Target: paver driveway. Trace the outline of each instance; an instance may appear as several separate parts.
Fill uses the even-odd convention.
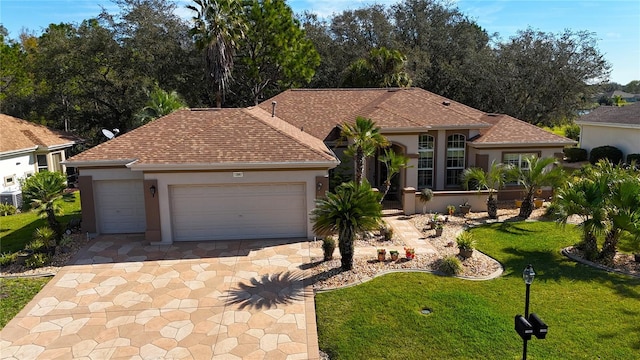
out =
[[[310,251],[307,241],[246,241],[183,243],[167,246],[150,246],[138,235],[101,236],[79,253],[74,265],[65,267],[45,287],[0,333],[0,358],[5,359],[284,359],[318,359],[318,348],[313,297],[312,291],[303,285],[305,263],[309,263]]]

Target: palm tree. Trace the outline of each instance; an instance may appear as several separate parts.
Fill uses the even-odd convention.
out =
[[[357,117],[354,124],[344,124],[341,134],[352,142],[345,153],[349,156],[354,156],[355,182],[362,184],[366,157],[372,156],[378,148],[386,147],[390,144],[385,137],[380,133],[380,128],[375,126],[375,123],[370,119],[362,117]]]
[[[485,172],[482,168],[471,168],[465,169],[462,175],[463,183],[466,189],[469,189],[470,183],[471,183],[480,191],[484,189],[489,191],[489,196],[487,202],[487,209],[489,218],[494,219],[498,219],[497,212],[498,207],[497,198],[493,196],[497,191],[503,187],[506,181],[506,172],[507,168],[501,163],[497,163],[493,161],[488,171]]]
[[[560,186],[564,176],[564,171],[559,167],[549,167],[558,163],[554,157],[541,158],[534,156],[526,156],[524,160],[528,166],[525,168],[518,166],[510,166],[507,172],[507,178],[518,182],[524,189],[524,198],[520,209],[519,216],[524,219],[528,219],[534,209],[533,199],[537,190],[544,186]]]
[[[381,220],[381,206],[379,202],[380,194],[373,191],[369,183],[365,181],[361,184],[351,181],[337,187],[335,193],[328,193],[326,198],[318,199],[316,203],[316,207],[312,212],[313,229],[317,234],[326,236],[338,233],[338,245],[341,256],[341,267],[345,272],[353,268],[354,240],[357,233],[378,228]]]
[[[585,257],[590,260],[595,260],[598,255],[597,239],[597,235],[606,231],[607,227],[607,215],[605,210],[608,193],[608,179],[602,176],[586,177],[588,176],[580,176],[569,182],[559,190],[554,200],[555,216],[557,221],[566,224],[569,218],[574,215],[578,215],[581,219],[580,227],[582,228],[583,236],[582,242],[580,246],[585,253]]]
[[[197,48],[203,51],[206,69],[206,78],[210,81],[216,97],[216,105],[219,109],[222,104],[222,97],[227,90],[231,77],[238,39],[242,38],[246,26],[242,20],[242,3],[238,0],[193,0],[198,7],[190,5],[186,7],[197,14],[193,17],[194,25],[190,32],[194,38]]]
[[[158,87],[153,90],[149,96],[149,100],[146,105],[135,117],[139,126],[180,109],[186,108],[186,105],[184,101],[175,91],[168,92]]]
[[[55,172],[42,171],[26,179],[22,185],[22,191],[25,201],[31,205],[31,207],[37,209],[39,214],[47,219],[49,226],[55,233],[55,237],[56,241],[60,240],[63,235],[62,229],[60,224],[56,217],[57,214],[61,214],[61,207],[55,202],[60,199],[70,200],[73,196],[71,193],[65,193],[66,185],[66,179],[61,173]]]
[[[607,206],[610,226],[605,235],[604,243],[601,251],[599,257],[602,262],[606,264],[612,264],[617,250],[617,244],[623,232],[627,232],[638,239],[640,236],[640,178],[616,167],[613,174],[613,181],[609,181],[609,188],[610,192],[608,198],[611,206]],[[614,168],[611,164],[607,162],[609,168]]]
[[[411,86],[412,80],[405,70],[406,66],[406,56],[397,50],[390,50],[384,47],[371,49],[366,57],[358,59],[346,68],[344,73],[342,85],[345,87],[406,87]]]
[[[392,150],[388,148],[384,150],[384,154],[379,159],[385,166],[387,170],[386,173],[386,178],[384,182],[385,188],[380,202],[382,202],[387,194],[391,186],[391,182],[392,178],[396,175],[403,169],[407,168],[408,164],[409,158]]]

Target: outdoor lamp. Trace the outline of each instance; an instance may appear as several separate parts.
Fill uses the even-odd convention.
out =
[[[531,264],[530,264],[524,269],[523,274],[523,278],[526,285],[531,285],[534,279],[535,275],[534,269],[533,268]]]
[[[151,192],[152,197],[155,197],[156,191],[157,190],[155,185],[153,185],[149,188],[150,194]]]

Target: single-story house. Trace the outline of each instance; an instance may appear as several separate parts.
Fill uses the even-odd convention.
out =
[[[0,166],[1,181],[0,186],[0,202],[12,204],[17,207],[22,206],[22,199],[20,187],[20,180],[28,177],[39,171],[56,171],[65,173],[65,166],[62,162],[66,159],[65,151],[77,143],[78,139],[64,132],[56,131],[44,126],[3,114],[0,115]]]
[[[393,150],[410,157],[410,166],[397,177],[389,196],[399,198],[409,193],[415,203],[415,191],[427,187],[443,192],[462,192],[459,176],[464,169],[471,166],[487,167],[493,160],[521,165],[523,155],[558,156],[564,146],[576,144],[572,140],[561,137],[509,116],[485,113],[418,88],[400,89],[310,89],[288,90],[254,107],[243,109],[197,109],[177,111],[71,158],[66,164],[79,168],[84,231],[95,233],[145,232],[150,242],[171,243],[175,241],[260,238],[314,237],[310,215],[315,199],[328,191],[328,171],[336,173],[342,159],[348,168],[349,160],[342,157],[346,144],[340,138],[340,126],[360,116],[372,118],[391,142]],[[384,167],[374,158],[367,162],[366,176],[373,186],[380,187],[384,178]]]
[[[593,148],[608,145],[615,147],[623,151],[623,161],[628,154],[635,154],[640,153],[640,102],[621,106],[601,106],[595,109],[588,114],[581,116],[576,122],[580,127],[580,147],[590,152]]]

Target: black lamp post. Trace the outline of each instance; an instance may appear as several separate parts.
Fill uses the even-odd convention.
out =
[[[530,286],[534,280],[535,274],[534,269],[530,263],[523,271],[523,277],[526,287],[525,310],[525,316],[524,314],[525,319],[529,319],[529,313],[530,291]],[[524,337],[523,342],[523,360],[526,360],[527,356],[527,343],[528,339]]]

